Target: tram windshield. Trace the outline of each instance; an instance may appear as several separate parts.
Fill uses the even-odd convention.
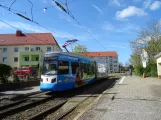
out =
[[[43,69],[43,74],[46,75],[53,75],[57,74],[57,61],[55,60],[44,60]]]

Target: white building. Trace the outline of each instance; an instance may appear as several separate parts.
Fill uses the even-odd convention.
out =
[[[158,78],[161,79],[161,51],[159,54],[155,56],[157,63],[157,68]]]
[[[24,66],[31,66],[35,67],[39,64],[40,65],[42,65],[42,60],[43,56],[46,52],[57,51],[61,51],[61,49],[57,43],[57,42],[51,33],[33,33],[25,34],[18,30],[17,29],[16,34],[0,34],[0,63],[2,63],[10,65],[11,67],[15,67],[18,68]]]
[[[97,59],[105,60],[105,61],[107,64],[106,65],[108,72],[108,73],[112,73],[119,72],[118,56],[119,55],[115,52],[89,52],[88,51],[87,56]]]

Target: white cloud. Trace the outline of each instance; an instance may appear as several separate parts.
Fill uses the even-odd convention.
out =
[[[107,47],[111,47],[122,48],[127,48],[127,46],[123,45],[111,44],[112,45],[107,45]]]
[[[11,27],[5,24],[0,21],[0,29],[7,29]]]
[[[54,37],[61,38],[77,39],[81,41],[87,41],[93,39],[92,37],[85,33],[80,33],[76,35],[77,34],[72,34],[67,32],[55,30],[50,31],[46,29],[36,25],[31,24],[33,25],[31,25],[29,24],[16,21],[12,22],[14,21],[5,21],[5,22],[25,32],[41,33],[52,33]],[[0,22],[0,30],[8,29],[12,29],[13,28],[4,23]],[[96,35],[93,36],[97,37]],[[15,28],[13,29],[17,30]],[[57,33],[59,34],[56,34]]]
[[[132,0],[135,2],[141,2],[143,0]]]
[[[48,0],[40,0],[41,2],[45,4],[48,3]]]
[[[136,32],[140,30],[140,27],[136,25],[132,24],[128,23],[130,24],[122,25],[121,24],[120,28],[117,28],[116,32],[121,32],[128,33],[132,33]]]
[[[103,13],[103,11],[97,6],[93,4],[92,5],[93,7],[101,13]]]
[[[154,11],[155,10],[159,9],[161,6],[161,1],[155,1],[151,4],[150,9]]]
[[[111,31],[115,29],[113,25],[111,23],[107,22],[106,22],[102,25],[102,29],[103,29],[107,31]]]
[[[116,26],[108,22],[104,22],[102,26],[100,27],[104,30],[113,32],[124,33],[132,33],[136,32],[141,28],[138,26],[133,24],[127,23],[129,24],[124,24],[118,25]]]
[[[60,14],[59,13],[59,18],[64,19],[69,22],[72,22],[73,21],[69,16],[65,14],[66,15]]]
[[[109,3],[109,5],[120,6],[121,6],[120,2],[117,0],[110,0]]]
[[[116,19],[120,20],[125,19],[129,17],[136,16],[144,16],[148,14],[146,13],[145,13],[143,9],[138,8],[134,6],[129,6],[129,7],[124,9],[121,11],[117,11],[116,14]]]
[[[46,32],[50,32],[48,31],[47,30],[42,28],[38,26],[28,24],[16,21],[15,22],[9,21],[4,21],[7,23],[15,27],[16,30],[16,28],[30,32],[41,32],[39,33]],[[4,29],[2,28],[8,29],[13,28],[9,26],[4,23],[1,22],[0,25],[0,29]]]
[[[149,8],[151,4],[151,0],[144,0],[143,5],[144,8]]]

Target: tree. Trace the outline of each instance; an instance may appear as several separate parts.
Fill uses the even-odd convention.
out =
[[[130,41],[131,48],[132,50],[132,54],[130,59],[130,63],[134,66],[135,70],[135,73],[138,75],[142,75],[144,73],[148,74],[150,76],[155,76],[157,72],[156,67],[156,61],[154,60],[154,56],[159,53],[160,53],[161,49],[161,26],[160,21],[151,21],[147,26],[146,28],[141,29],[136,40]],[[145,50],[147,52],[148,60],[147,67],[145,68],[144,69],[141,63],[141,58],[144,59],[141,56],[143,52],[141,51]]]
[[[129,62],[130,60],[130,64],[134,66],[139,66],[141,64],[141,60],[140,55],[139,56],[137,52],[134,52],[131,56]]]
[[[87,55],[87,47],[83,45],[76,45],[73,50],[74,52],[74,53],[83,55]]]
[[[153,59],[155,55],[159,53],[161,50],[161,26],[160,21],[151,21],[146,28],[141,29],[139,33],[138,34],[138,38],[136,40],[130,41],[130,43],[133,53],[135,53],[139,55],[141,55],[142,51],[143,48],[146,52],[147,52],[150,59],[152,58]]]
[[[2,83],[8,82],[7,81],[7,80],[10,75],[10,73],[12,69],[9,65],[4,64],[0,64],[0,79]]]

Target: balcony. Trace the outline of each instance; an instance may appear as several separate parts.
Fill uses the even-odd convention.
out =
[[[19,62],[19,66],[37,66],[38,64],[42,64],[42,52],[40,51],[20,51],[19,54],[19,60],[20,58]]]
[[[38,64],[42,64],[42,62],[36,61],[20,61],[20,65],[23,66],[37,66]]]
[[[19,56],[28,55],[42,55],[42,51],[20,51],[19,54]]]

